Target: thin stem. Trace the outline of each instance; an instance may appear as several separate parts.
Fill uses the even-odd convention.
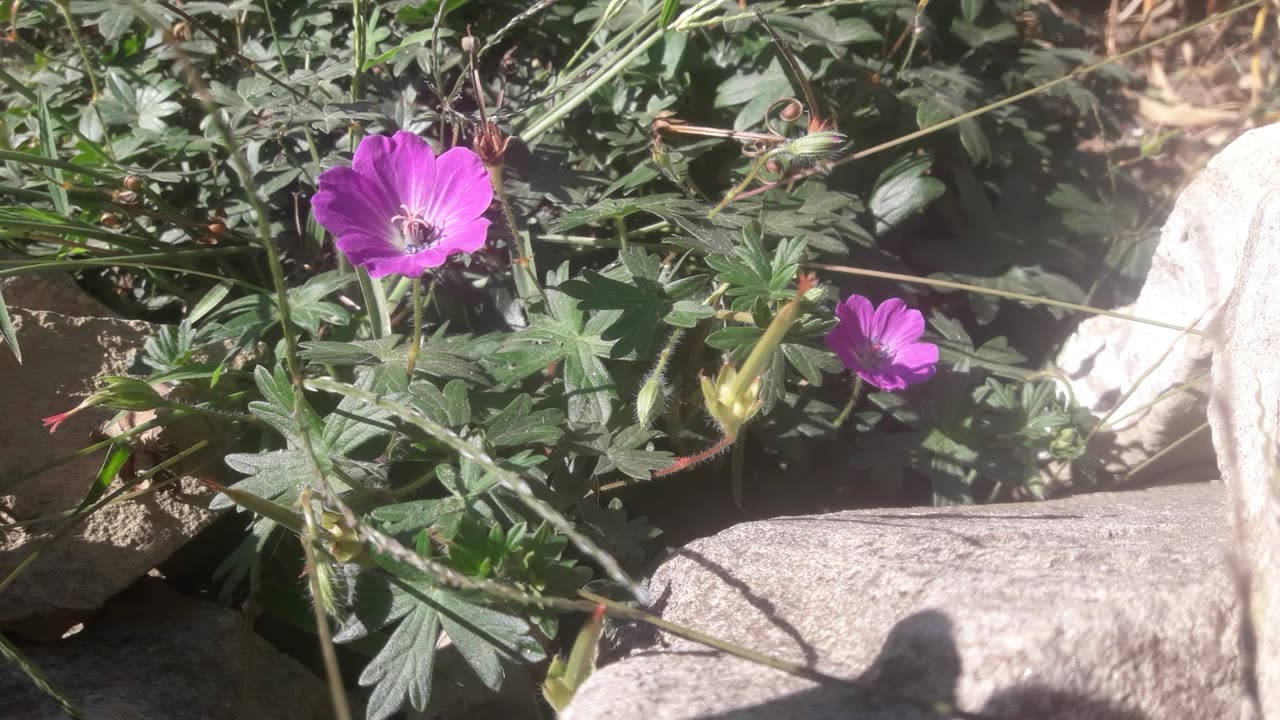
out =
[[[834,428],[840,428],[847,418],[856,404],[862,391],[863,381],[860,376],[856,376],[854,387],[846,404],[840,413],[833,422]]]
[[[619,246],[621,250],[626,251],[628,244],[628,237],[624,218],[618,217],[616,219],[616,223]]]
[[[528,145],[533,145],[540,136],[546,132],[603,86],[610,82],[634,60],[642,55],[665,35],[662,29],[655,29],[621,57],[613,62],[608,68],[595,75],[581,87],[519,134]]]
[[[1184,445],[1201,433],[1209,429],[1209,421],[1205,422],[1192,429],[1158,452],[1147,458],[1129,470],[1117,484],[1128,483],[1143,470]]]
[[[746,177],[736,186],[708,213],[707,218],[712,219],[718,214],[736,197],[745,190],[756,177],[765,164],[765,156],[761,155],[755,159]]]
[[[412,300],[413,306],[413,325],[412,338],[408,349],[407,366],[407,376],[411,382],[420,352],[422,329],[422,284],[421,277],[413,278]]]
[[[223,119],[219,108],[206,85],[184,50],[177,43],[171,44],[207,114],[226,146],[230,160],[241,180],[245,196],[254,210],[259,239],[267,255],[267,262],[273,282],[286,348],[286,363],[296,389],[296,394],[301,398],[301,368],[297,355],[297,341],[292,321],[290,304],[282,265],[270,224],[266,206],[261,197],[253,174],[243,156],[235,136]]]
[[[67,0],[56,0],[55,4],[61,12],[83,63],[83,72],[88,77],[92,91],[90,106],[101,128],[105,130],[107,126],[103,119],[99,109],[100,87],[86,48],[71,14]],[[109,143],[104,148],[111,153],[111,147]]]
[[[736,437],[726,436],[720,438],[717,442],[700,452],[695,454],[678,458],[669,466],[652,472],[651,477],[656,478],[676,473],[710,459],[727,448],[734,443]],[[613,488],[614,483],[600,487],[602,491]]]
[[[41,670],[1,633],[0,636],[0,655],[21,671],[43,692],[56,702],[68,716],[74,720],[87,720],[87,716],[59,690],[54,688]]]
[[[302,542],[307,563],[309,588],[312,598],[312,605],[316,630],[319,641],[331,703],[335,712],[336,720],[351,720],[352,716],[348,703],[338,662],[328,623],[327,611],[322,600],[322,593],[326,592],[321,586],[320,574],[317,570],[319,560],[315,547],[318,540],[318,531],[313,514],[310,488],[304,488],[301,495],[303,517],[305,524],[306,536]]]
[[[803,263],[804,267],[812,269],[893,280],[906,283],[953,289],[1017,300],[1031,304],[1052,306],[1095,315],[1100,315],[1181,331],[1185,330],[1184,326],[1074,303],[963,283],[846,266],[818,263]],[[1196,335],[1204,335],[1199,331],[1193,329],[1187,332]]]
[[[531,296],[535,293],[540,296],[545,305],[546,299],[545,294],[538,281],[536,265],[528,234],[520,232],[505,192],[502,174],[503,166],[500,162],[489,166],[490,180],[512,240],[512,249],[515,255],[513,263],[517,268],[514,272],[514,279],[523,302],[528,303]]]
[[[922,701],[885,692],[859,680],[852,680],[828,675],[818,670],[742,647],[609,599],[585,589],[579,589],[577,593],[580,597],[605,607],[608,614],[612,617],[644,622],[674,635],[737,657],[828,686],[837,686],[867,694],[876,697],[924,709],[952,718],[971,720],[986,720],[987,716],[961,711],[946,701]]]
[[[1161,355],[1136,379],[1132,385],[1088,433],[1082,441],[1086,445],[1099,431],[1110,420],[1141,385],[1172,353],[1178,346],[1182,340],[1204,317],[1209,312],[1206,310],[1190,324],[1184,327],[1180,333],[1172,340]]]

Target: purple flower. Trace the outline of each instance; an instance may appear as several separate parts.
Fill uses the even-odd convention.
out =
[[[825,336],[826,345],[837,354],[843,365],[868,383],[886,391],[900,390],[933,377],[938,359],[938,348],[935,344],[919,342],[924,330],[924,319],[919,311],[907,307],[903,300],[893,297],[875,308],[869,299],[855,294],[836,306],[838,325]]]
[[[440,266],[452,253],[471,253],[483,246],[490,221],[482,217],[494,196],[486,170],[478,156],[468,148],[456,147],[436,157],[427,142],[413,133],[400,131],[391,137],[367,136],[358,145],[352,167],[333,167],[320,175],[312,206],[317,221],[338,238],[337,246],[354,265],[366,267],[373,278],[393,274],[417,278],[427,269]]]

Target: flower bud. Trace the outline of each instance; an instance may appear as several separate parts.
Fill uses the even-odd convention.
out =
[[[139,411],[152,410],[167,404],[151,384],[144,381],[123,377],[108,377],[104,379],[106,386],[94,394],[89,400],[98,399],[95,405],[104,405],[118,410]]]
[[[1084,439],[1075,427],[1066,427],[1057,431],[1050,445],[1049,449],[1054,458],[1060,460],[1073,460],[1083,454],[1085,450]]]
[[[125,188],[133,192],[139,192],[144,186],[144,181],[138,176],[130,174],[126,176],[123,183]]]
[[[836,155],[846,142],[845,136],[837,132],[826,130],[812,132],[788,142],[773,152],[779,155],[791,157],[798,160],[814,162],[828,159]]]
[[[731,364],[725,363],[714,380],[705,376],[701,377],[701,385],[707,410],[720,426],[725,438],[736,439],[740,428],[758,412],[762,404],[760,397],[761,382],[758,376],[749,383],[741,387],[737,387],[738,372]]]
[[[665,409],[667,392],[661,377],[656,373],[652,373],[642,386],[637,398],[636,409],[636,416],[639,423],[645,427],[649,427],[653,422]]]
[[[335,513],[324,512],[321,517],[321,525],[330,533],[326,549],[339,563],[348,563],[361,556],[364,551],[358,533],[346,525],[341,516]]]
[[[790,122],[797,120],[803,112],[803,105],[797,100],[791,97],[784,105],[778,115],[785,121]]]

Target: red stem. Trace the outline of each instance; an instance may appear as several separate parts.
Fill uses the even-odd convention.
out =
[[[735,439],[725,436],[703,451],[692,455],[678,458],[670,465],[652,473],[653,478],[662,477],[683,470],[707,460],[731,446]]]

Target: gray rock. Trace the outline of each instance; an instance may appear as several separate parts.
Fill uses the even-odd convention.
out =
[[[74,407],[95,388],[99,376],[126,374],[134,356],[154,327],[146,323],[111,319],[70,317],[55,313],[13,309],[12,314],[23,347],[24,363],[19,366],[7,351],[0,352],[0,376],[5,380],[4,412],[0,419],[0,524],[10,526],[0,531],[0,577],[4,577],[38,545],[48,538],[58,523],[46,521],[24,527],[10,527],[77,507],[101,465],[101,453],[81,457],[24,482],[23,474],[87,446],[95,426],[112,415],[111,411],[89,410],[72,417],[54,434],[43,427],[40,419]],[[52,545],[0,595],[0,624],[41,616],[65,615],[64,625],[75,622],[77,612],[90,611],[154,567],[216,517],[206,509],[212,495],[193,479],[184,478],[171,489],[110,506],[92,515],[77,531]]]
[[[210,603],[180,596],[160,580],[148,578],[124,593],[88,621],[80,633],[52,644],[25,645],[21,649],[56,689],[93,720],[321,720],[331,716],[328,690],[322,681],[293,658],[284,655],[254,633],[246,632],[242,616]],[[8,663],[0,665],[0,717],[16,720],[65,720],[59,706]]]
[[[1275,290],[1280,271],[1280,181],[1250,215],[1249,239],[1236,283],[1225,308],[1213,359],[1211,408],[1209,417],[1222,475],[1229,488],[1243,592],[1246,596],[1255,649],[1250,658],[1264,717],[1280,719],[1280,453],[1280,365],[1280,297]]]
[[[1236,718],[1244,711],[1242,666],[1237,649],[1240,611],[1225,557],[1224,489],[1220,484],[1203,483],[1127,493],[1082,496],[1034,504],[855,511],[745,523],[690,544],[658,567],[651,584],[656,609],[666,620],[842,678],[859,679],[877,693],[839,690],[726,656],[669,635],[649,636],[637,625],[622,629],[623,661],[602,667],[580,690],[561,720],[670,720],[696,718],[857,718],[862,720],[941,717],[885,698],[883,692],[925,701],[950,701],[965,710],[998,717],[1086,720]]]
[[[1217,155],[1179,197],[1164,226],[1146,281],[1135,304],[1121,311],[1182,326],[1193,323],[1204,314],[1202,329],[1211,325],[1234,284],[1254,211],[1268,191],[1280,186],[1280,128],[1280,123],[1246,133]],[[1159,397],[1209,372],[1212,344],[1208,338],[1190,335],[1175,343],[1177,331],[1100,316],[1083,321],[1058,356],[1057,364],[1068,377],[1077,400],[1099,415],[1107,414],[1153,365],[1155,369],[1115,413],[1115,433],[1100,435],[1092,448],[1107,457],[1110,471],[1122,473],[1164,449],[1206,421],[1207,381],[1152,405]],[[1168,478],[1178,471],[1188,480],[1212,475],[1213,451],[1208,434],[1201,432],[1168,456],[1147,467],[1147,473]],[[1169,346],[1176,345],[1168,358],[1156,365]]]
[[[9,307],[50,311],[77,316],[104,317],[117,317],[116,313],[78,287],[69,272],[20,275],[0,278],[0,293]],[[0,260],[26,259],[24,257],[0,248]]]

